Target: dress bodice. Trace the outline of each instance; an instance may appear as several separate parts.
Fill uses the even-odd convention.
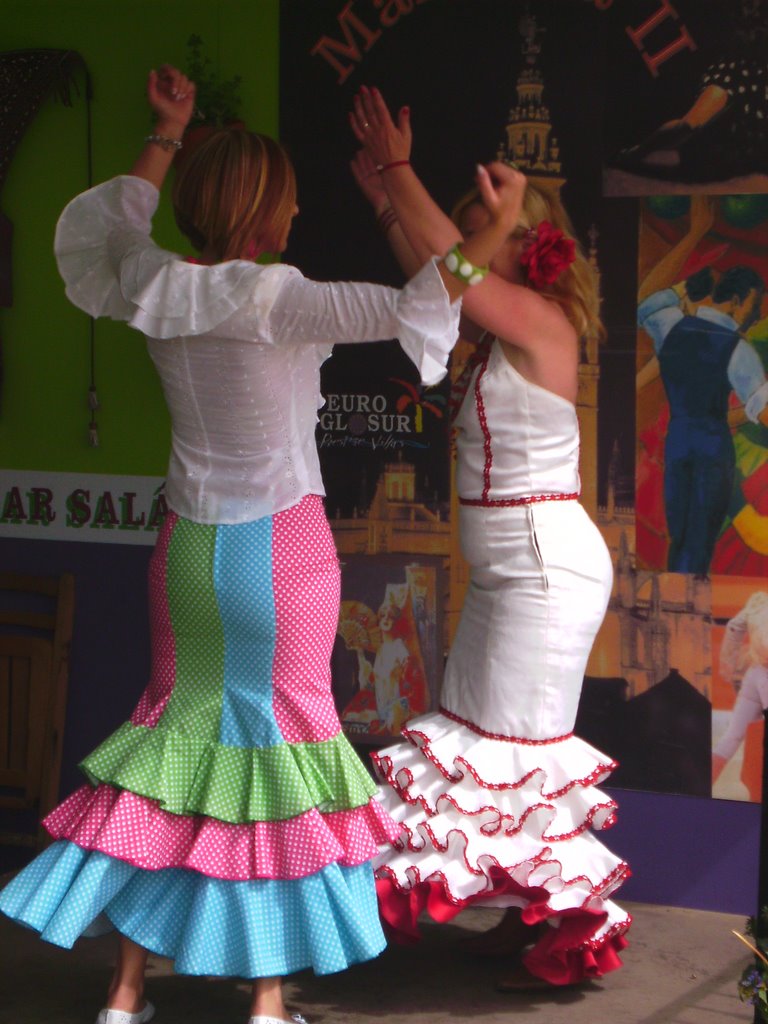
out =
[[[579,430],[575,407],[569,401],[525,379],[508,361],[498,341],[494,341],[487,356],[474,371],[456,421],[458,457],[457,470],[457,488],[460,499],[490,502],[551,494],[572,494],[580,491],[579,470]]]

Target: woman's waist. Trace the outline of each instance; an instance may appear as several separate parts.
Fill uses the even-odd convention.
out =
[[[576,501],[580,498],[580,489],[568,492],[547,492],[509,496],[493,496],[485,493],[475,497],[469,497],[459,496],[459,504],[468,507],[499,508],[505,508],[523,506],[547,502]]]
[[[474,569],[494,566],[504,576],[522,575],[526,577],[558,568],[590,578],[606,580],[612,575],[611,557],[602,534],[578,500],[543,501],[504,505],[460,505],[459,514],[462,549],[465,559]]]
[[[457,477],[457,491],[460,504],[468,506],[497,507],[510,507],[547,502],[578,501],[581,491],[579,472],[575,469],[571,471],[547,474],[508,476],[499,479],[492,474],[481,476],[470,474]]]
[[[219,474],[203,466],[190,471],[190,467],[175,462],[171,459],[166,484],[167,505],[183,518],[199,523],[220,525],[249,522],[279,513],[298,504],[307,495],[325,495],[320,472],[302,471],[271,475],[240,473]]]
[[[514,457],[507,452],[499,452],[489,449],[481,453],[476,451],[460,451],[457,467],[456,484],[460,502],[517,503],[578,497],[581,488],[578,467],[578,450],[563,457],[562,452],[553,452],[551,456],[535,453]]]

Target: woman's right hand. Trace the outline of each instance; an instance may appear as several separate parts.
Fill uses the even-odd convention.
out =
[[[350,125],[355,136],[371,156],[375,165],[382,167],[395,162],[410,160],[412,137],[409,108],[404,107],[399,110],[397,124],[393,121],[383,97],[378,89],[363,86],[355,97],[353,103],[353,111],[349,114]]]
[[[149,73],[147,85],[147,95],[150,105],[156,116],[158,125],[168,126],[173,125],[185,130],[194,112],[196,85],[180,71],[171,65],[165,64],[158,70],[153,70]]]
[[[516,226],[519,220],[527,183],[527,177],[514,167],[499,161],[495,161],[485,166],[477,165],[476,183],[483,203],[492,221],[505,226],[510,233]]]

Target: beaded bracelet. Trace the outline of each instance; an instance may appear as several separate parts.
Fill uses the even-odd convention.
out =
[[[451,274],[467,286],[472,286],[478,284],[485,278],[489,271],[489,266],[478,267],[469,262],[463,255],[458,244],[455,244],[443,259],[444,264]]]
[[[151,134],[144,138],[145,143],[152,143],[157,145],[165,151],[169,151],[173,150],[178,151],[182,149],[182,141],[161,135]]]

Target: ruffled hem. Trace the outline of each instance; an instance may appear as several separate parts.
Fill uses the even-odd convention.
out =
[[[333,973],[380,954],[385,944],[378,916],[370,865],[346,868],[334,864],[307,878],[287,881],[262,879],[242,882],[211,879],[192,871],[171,869],[147,872],[98,852],[89,852],[67,842],[58,842],[38,857],[0,893],[0,911],[39,932],[43,939],[68,949],[104,915],[120,933],[156,954],[172,959],[177,973],[251,978],[286,975],[310,967],[318,974]]]
[[[44,820],[45,827],[54,838],[67,840],[86,850],[99,851],[147,871],[183,867],[220,880],[242,881],[258,878],[293,879],[313,875],[334,862],[349,868],[372,860],[381,845],[395,839],[399,829],[374,799],[363,807],[323,815],[314,809],[287,821],[232,824],[200,816],[189,817],[171,814],[146,798],[102,784],[95,789],[83,785]]]
[[[594,901],[589,905],[556,911],[549,905],[546,893],[537,884],[527,885],[500,868],[494,868],[492,874],[492,894],[502,901],[507,896],[506,905],[522,907],[522,919],[528,926],[551,921],[524,956],[522,961],[531,973],[555,985],[573,984],[588,978],[597,978],[622,966],[619,954],[628,944],[624,936],[631,924],[631,917],[609,901]],[[414,882],[409,888],[402,888],[390,872],[379,873],[376,882],[380,913],[387,932],[395,941],[406,944],[416,942],[420,938],[418,920],[424,910],[438,923],[447,923],[470,905],[488,905],[487,894],[459,900],[452,897],[442,878]]]
[[[502,737],[492,738],[453,721],[439,711],[412,720],[401,732],[416,751],[411,761],[416,765],[427,759],[451,785],[470,778],[478,788],[490,791],[507,791],[525,789],[546,800],[557,799],[574,789],[594,786],[605,780],[616,767],[617,763],[572,734],[550,741],[531,741]],[[379,770],[386,777],[413,765],[403,757],[403,743],[381,750],[373,759]],[[397,751],[397,762],[393,760],[392,753]]]
[[[290,819],[316,807],[323,814],[366,806],[377,789],[342,733],[321,743],[283,744],[262,748],[222,746],[165,728],[137,726],[126,722],[80,764],[93,787],[102,782],[153,800],[173,815],[199,814],[233,823]]]
[[[513,838],[487,836],[472,822],[454,822],[444,815],[404,827],[404,835],[374,861],[377,878],[388,878],[404,892],[424,882],[439,880],[444,887],[447,900],[456,907],[481,898],[500,906],[519,904],[496,900],[499,873],[527,889],[534,889],[546,895],[547,904],[555,914],[605,899],[617,889],[630,874],[628,865],[609,851],[589,833],[558,846],[556,852],[534,835],[520,834]]]
[[[417,935],[416,918],[425,909],[438,921],[446,921],[471,903],[521,909],[525,923],[550,922],[524,962],[533,973],[557,985],[598,975],[619,965],[618,954],[631,918],[608,899],[629,874],[629,867],[599,842],[590,830],[607,828],[615,821],[616,805],[593,785],[608,774],[613,763],[574,735],[546,741],[490,737],[437,712],[409,722],[403,733],[407,740],[379,752],[373,759],[383,781],[382,800],[385,808],[401,825],[400,837],[374,861],[383,916],[397,937],[412,942]]]

